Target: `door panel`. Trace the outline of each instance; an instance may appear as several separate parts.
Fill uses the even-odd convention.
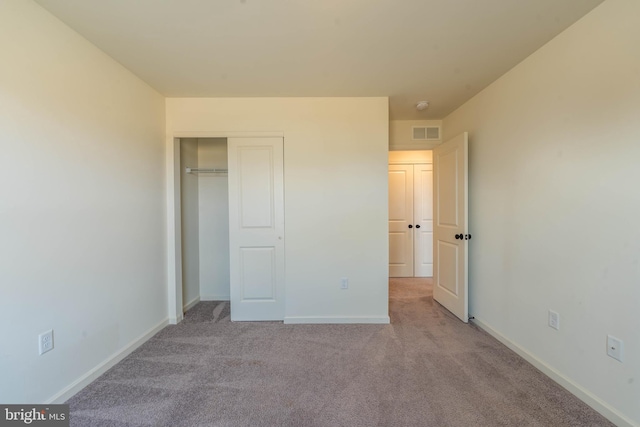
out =
[[[414,251],[414,277],[431,277],[433,274],[433,168],[431,164],[415,164],[414,169],[414,224],[415,228],[414,235],[415,242]]]
[[[240,286],[242,291],[241,302],[252,300],[274,301],[277,295],[276,290],[276,270],[275,255],[276,249],[273,247],[242,247],[240,250]]]
[[[437,263],[438,277],[438,281],[439,287],[445,290],[455,297],[457,297],[459,292],[458,286],[459,284],[458,275],[458,245],[451,244],[443,241],[438,241],[438,253],[439,255]]]
[[[390,257],[389,260],[390,264],[395,265],[406,264],[406,259],[413,255],[407,253],[406,237],[406,233],[402,232],[390,232],[389,235]]]
[[[461,239],[454,236],[468,235],[468,187],[467,183],[468,153],[468,133],[464,133],[440,145],[434,149],[434,249],[434,299],[454,314],[464,322],[468,322],[468,274],[467,270],[468,258],[468,240]]]
[[[274,212],[273,205],[274,201],[273,176],[273,147],[260,146],[256,147],[249,146],[238,149],[238,165],[240,169],[238,175],[238,188],[241,205],[240,209],[243,228],[274,228]]]
[[[413,228],[408,227],[413,225],[413,165],[389,165],[389,245],[390,249],[389,264],[389,277],[413,277]]]
[[[228,138],[228,148],[229,216],[231,304],[231,320],[238,321],[284,320],[284,194],[283,171],[283,138]]]
[[[449,151],[445,151],[437,156],[440,164],[439,170],[438,181],[439,188],[438,199],[438,221],[440,226],[458,227],[459,222],[458,189],[458,149]]]

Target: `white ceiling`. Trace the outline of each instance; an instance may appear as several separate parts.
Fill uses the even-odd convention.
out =
[[[440,119],[452,111],[599,4],[602,0],[131,0],[35,0],[40,4],[164,95],[171,97],[363,96],[390,96],[391,119]],[[430,108],[419,113],[414,107],[418,100],[429,100]]]

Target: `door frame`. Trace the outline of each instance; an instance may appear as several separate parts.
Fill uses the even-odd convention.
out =
[[[166,200],[166,220],[167,292],[168,316],[170,324],[176,324],[183,320],[182,275],[182,253],[181,200],[180,141],[184,138],[218,138],[241,137],[284,137],[284,132],[273,132],[265,131],[261,132],[241,131],[177,131],[167,137],[165,146],[166,150],[166,180],[165,184]]]
[[[388,153],[388,166],[395,165],[408,165],[429,164],[433,165],[433,148],[421,149],[389,150]],[[413,267],[413,276],[409,277],[415,277],[415,237],[413,240],[413,254],[412,252],[414,266]],[[389,197],[387,200],[387,209],[389,209]],[[389,241],[387,245],[387,249],[389,253]],[[412,214],[416,213],[414,208]],[[387,167],[387,174],[389,170]],[[433,193],[432,198],[433,200]]]

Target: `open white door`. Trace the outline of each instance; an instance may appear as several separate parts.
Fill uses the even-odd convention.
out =
[[[434,148],[433,158],[434,176],[434,284],[433,298],[467,324],[468,321],[468,260],[467,241],[470,237],[468,233],[468,179],[467,175],[468,163],[468,135],[466,132]]]
[[[284,320],[284,208],[283,157],[283,137],[271,138],[228,138],[228,157],[230,262],[231,321]]]

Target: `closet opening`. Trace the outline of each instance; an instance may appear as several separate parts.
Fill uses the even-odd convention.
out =
[[[414,151],[389,151],[389,278],[416,277],[424,278],[433,276],[433,163],[431,150],[418,150]]]
[[[180,188],[182,287],[182,308],[185,313],[201,301],[230,301],[229,215],[228,162],[227,138],[180,138]]]

